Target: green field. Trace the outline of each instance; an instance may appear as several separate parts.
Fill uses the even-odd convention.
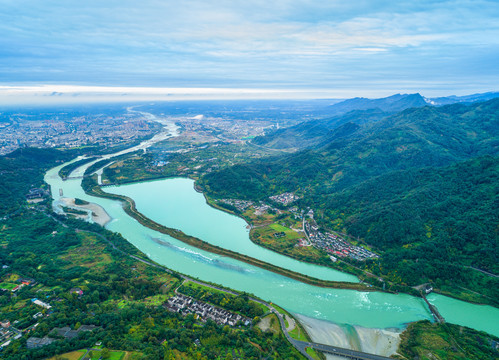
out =
[[[297,232],[288,227],[282,225],[278,223],[273,223],[269,225],[252,229],[250,235],[251,240],[260,245],[271,249],[277,252],[302,260],[314,262],[327,258],[325,254],[320,250],[312,246],[298,246],[298,239],[305,238],[305,234]],[[291,223],[289,217],[279,222]],[[325,263],[329,263],[328,259]]]
[[[274,223],[267,226],[257,229],[258,233],[260,234],[261,238],[268,241],[283,242],[292,242],[290,241],[296,242],[297,239],[304,237],[304,235],[292,230],[289,228],[281,225],[277,223]],[[274,235],[279,233],[283,233],[286,235],[278,238]]]
[[[309,347],[305,349],[307,353],[308,354],[314,359],[320,360],[322,358],[318,355],[320,354],[314,349]]]
[[[149,297],[146,298],[141,301],[144,304],[150,306],[159,306],[166,302],[166,301],[169,297],[169,295],[157,294],[159,295],[156,295]]]
[[[0,289],[5,290],[9,290],[9,291],[13,289],[17,286],[19,285],[17,284],[15,284],[3,282],[1,283],[0,284]]]
[[[61,358],[67,360],[80,360],[86,352],[86,350],[78,350],[76,351],[75,351],[67,353],[61,355]],[[56,358],[57,357],[53,357],[48,360],[55,360]]]
[[[110,351],[110,356],[106,359],[111,360],[121,360],[125,357],[126,353],[127,352],[121,351]],[[100,359],[102,355],[102,351],[97,351],[93,350],[92,353],[92,357],[89,359],[94,360],[98,360]]]
[[[102,350],[93,350],[90,352],[92,356],[88,357],[87,350],[83,349],[63,354],[58,357],[53,357],[48,360],[52,360],[60,359],[67,360],[81,360],[86,359],[97,360],[101,358],[102,354]],[[117,351],[111,350],[109,353],[109,357],[106,358],[106,360],[124,360],[128,352],[124,351]]]

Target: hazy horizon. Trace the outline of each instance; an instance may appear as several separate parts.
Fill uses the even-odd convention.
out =
[[[431,94],[416,92],[392,92],[348,91],[325,89],[252,89],[230,88],[180,88],[110,87],[71,85],[8,86],[0,84],[0,106],[45,105],[64,105],[94,103],[130,103],[148,101],[184,101],[249,100],[324,100],[339,101],[355,97],[376,98],[382,98],[397,94],[404,94],[419,93],[424,97],[429,98],[470,95],[472,93],[462,92],[455,92],[451,93],[439,92]],[[494,90],[482,92],[494,92]]]

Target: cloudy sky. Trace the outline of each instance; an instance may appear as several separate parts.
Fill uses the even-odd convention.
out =
[[[77,0],[0,0],[0,87],[0,92],[44,86],[66,85],[118,87],[173,88],[248,89],[263,89],[268,92],[293,92],[336,97],[365,96],[381,96],[401,92],[420,92],[428,96],[471,93],[499,90],[499,6],[497,1],[466,0],[432,1],[334,0],[191,0]]]

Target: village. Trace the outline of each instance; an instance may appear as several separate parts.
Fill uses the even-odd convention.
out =
[[[334,263],[340,258],[350,258],[354,260],[363,261],[372,258],[378,258],[378,255],[364,247],[353,245],[337,234],[330,232],[322,232],[314,219],[314,212],[312,209],[304,210],[299,209],[296,205],[288,209],[295,220],[301,220],[303,225],[303,230],[293,229],[293,230],[304,233],[305,237],[298,239],[298,246],[312,246],[325,251],[330,254],[330,258]],[[282,210],[277,209],[263,202],[255,203],[251,201],[235,199],[220,199],[218,202],[230,205],[236,208],[239,212],[244,212],[252,206],[254,209],[254,214],[258,216],[270,211],[274,213],[281,214]],[[290,192],[280,194],[269,197],[271,200],[284,206],[288,206],[292,203],[301,198]],[[277,232],[273,234],[276,240],[286,235],[283,232]]]
[[[217,202],[230,205],[234,207],[239,211],[242,212],[246,211],[249,207],[253,206],[255,204],[251,201],[248,201],[236,199],[219,199],[221,200],[217,200]]]
[[[170,311],[179,313],[183,315],[192,314],[197,315],[201,321],[205,322],[210,319],[221,325],[235,326],[240,323],[247,325],[251,324],[251,320],[238,314],[216,307],[205,302],[203,302],[181,294],[176,294],[176,295],[168,299],[164,306]]]
[[[25,317],[11,320],[5,319],[0,319],[0,350],[9,346],[12,341],[19,339],[24,336],[28,336],[31,332],[37,328],[43,318],[48,317],[53,313],[53,306],[48,303],[37,298],[31,298],[29,302],[35,307],[29,313],[34,314],[29,316],[34,320],[31,320],[32,324],[20,331],[16,326],[29,319]],[[18,297],[18,294],[22,289],[38,287],[43,287],[43,285],[30,278],[26,278],[18,277],[14,274],[9,274],[5,281],[0,281],[0,291],[10,293],[12,297]],[[53,336],[71,339],[78,336],[81,332],[94,330],[96,327],[92,325],[83,325],[73,331],[70,327],[58,328],[53,328],[50,332]],[[32,337],[28,337],[26,343],[27,348],[31,349],[43,347],[52,343],[56,339],[46,336],[42,338]],[[69,290],[69,294],[79,297],[83,296],[83,292],[80,288],[76,287]],[[2,265],[2,270],[7,270],[10,266]],[[61,298],[55,298],[54,301],[61,301]]]
[[[272,200],[285,206],[286,206],[298,199],[299,199],[299,197],[293,193],[287,192],[277,195],[276,195],[269,197]]]
[[[305,220],[303,222],[305,232],[312,245],[327,252],[332,255],[330,257],[333,262],[337,262],[337,257],[349,257],[355,260],[364,261],[370,258],[378,258],[379,256],[373,252],[362,247],[353,245],[349,243],[339,236],[333,233],[327,232],[321,232],[313,219],[309,221]]]

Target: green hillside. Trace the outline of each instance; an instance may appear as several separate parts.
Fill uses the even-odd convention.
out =
[[[439,108],[427,107],[407,110],[373,124],[358,127],[349,123],[333,131],[332,139],[323,146],[284,156],[269,158],[240,165],[218,172],[206,175],[201,181],[212,194],[224,196],[260,198],[272,195],[280,191],[296,191],[326,193],[338,191],[366,180],[392,171],[426,167],[438,167],[480,156],[497,154],[499,142],[499,100],[492,100],[486,103],[476,104],[468,107],[464,105],[451,105]],[[348,127],[348,131],[341,131]]]
[[[345,114],[323,119],[314,120],[302,123],[286,128],[280,129],[264,136],[255,137],[252,142],[257,145],[275,149],[299,149],[316,147],[335,138],[337,132],[335,129],[345,127],[345,123],[347,128],[355,127],[362,124],[373,123],[380,120],[389,115],[389,113],[376,109],[369,110],[354,110]]]
[[[6,215],[18,209],[20,205],[26,203],[26,196],[31,188],[42,186],[43,180],[43,169],[50,167],[68,160],[75,156],[75,152],[69,151],[64,152],[53,149],[44,149],[22,148],[0,158],[0,196],[2,200],[0,203],[0,216]]]
[[[414,285],[429,281],[435,282],[441,289],[462,297],[469,289],[497,300],[497,280],[469,267],[474,267],[497,274],[498,245],[499,184],[498,179],[499,99],[468,106],[459,104],[439,108],[427,107],[407,110],[374,123],[350,128],[320,147],[288,155],[235,166],[204,176],[199,183],[214,197],[237,198],[257,200],[288,191],[295,192],[303,198],[297,204],[302,208],[311,207],[316,213],[316,220],[325,228],[341,231],[362,239],[384,253],[378,264],[364,265],[373,272],[398,282]]]

